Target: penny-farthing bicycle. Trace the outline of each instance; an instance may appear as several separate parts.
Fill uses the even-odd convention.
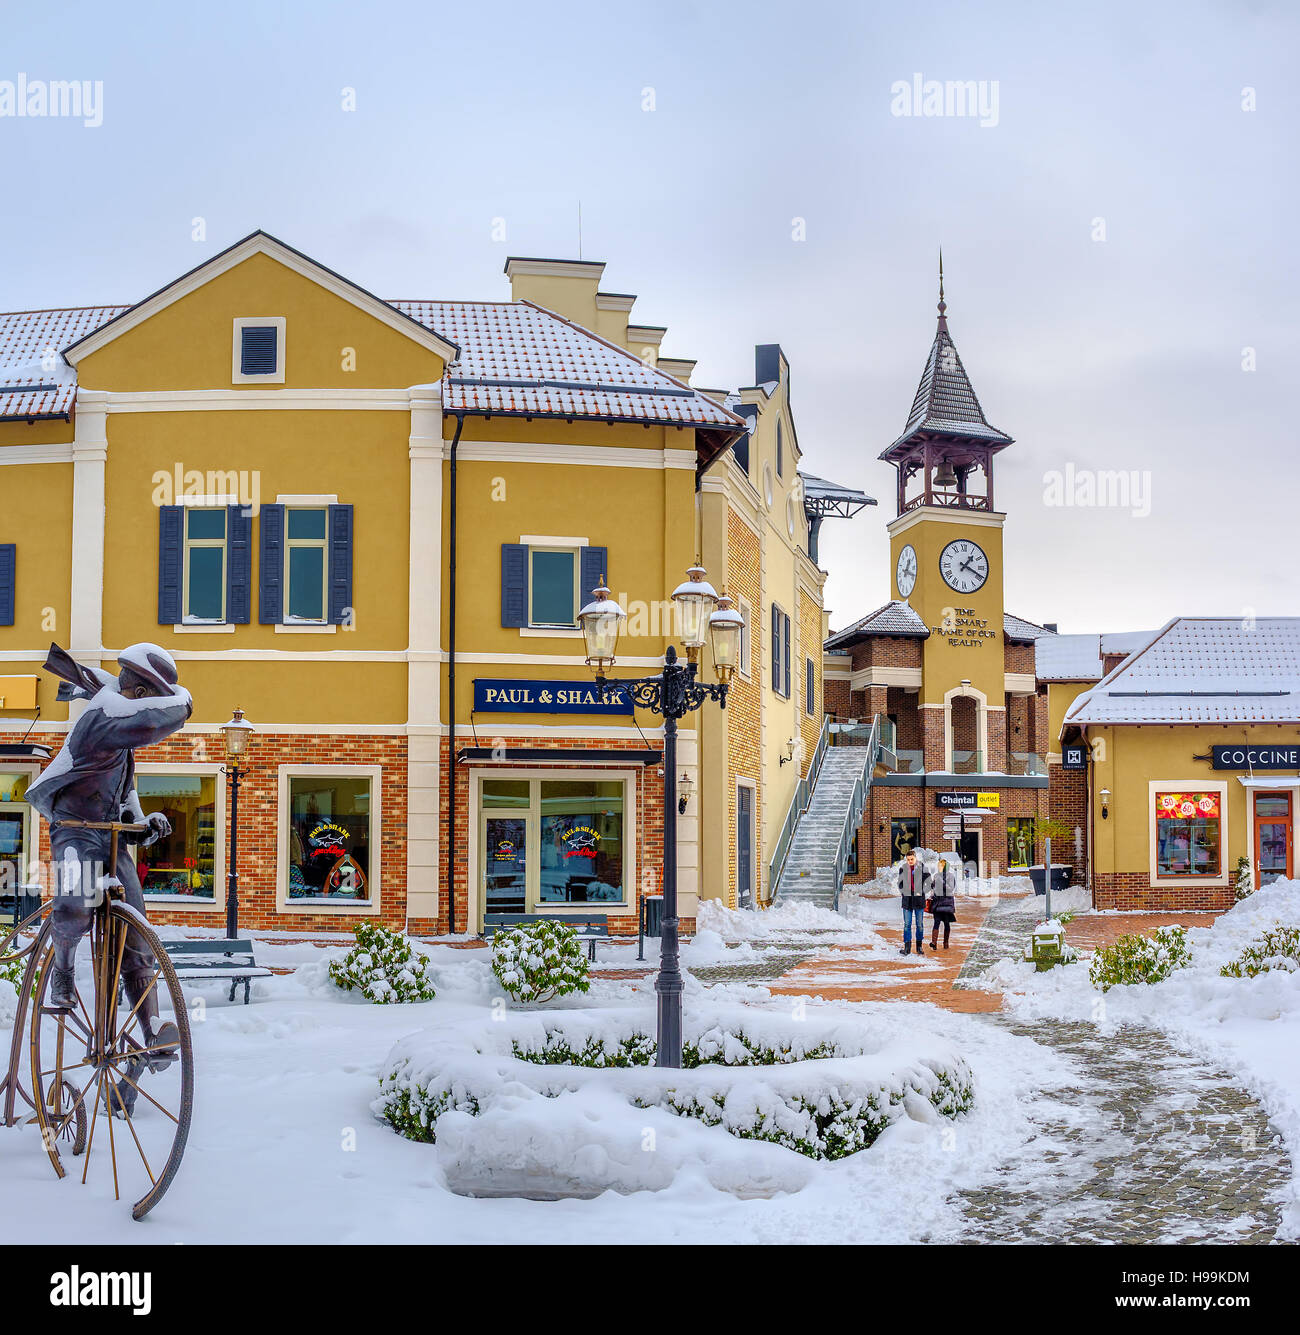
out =
[[[49,903],[20,923],[0,943],[0,967],[23,961],[7,1074],[0,1084],[0,1125],[36,1124],[56,1175],[66,1176],[65,1157],[82,1159],[82,1184],[111,1180],[115,1199],[133,1199],[132,1216],[139,1221],[160,1201],[176,1176],[185,1148],[192,1113],[193,1061],[189,1021],[180,984],[159,938],[143,916],[124,901],[122,883],[110,874],[100,879],[103,892],[77,956],[75,1005],[61,1010],[51,1006],[47,995],[54,953]],[[147,987],[134,1004],[123,994],[123,955],[130,934],[135,947],[152,959]],[[142,1008],[152,994],[160,1014],[175,1024],[179,1041],[151,1043]],[[145,834],[148,826],[113,822],[67,822],[87,829],[111,831],[109,868],[116,868],[119,834]]]

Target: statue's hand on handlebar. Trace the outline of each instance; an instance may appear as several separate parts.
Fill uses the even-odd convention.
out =
[[[172,827],[170,822],[162,812],[151,812],[145,819],[145,823],[150,827],[148,833],[142,838],[142,847],[149,847],[160,839],[165,838],[172,833]]]

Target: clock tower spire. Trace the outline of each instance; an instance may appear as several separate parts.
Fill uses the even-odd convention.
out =
[[[897,515],[890,524],[893,594],[928,632],[922,646],[919,703],[929,753],[936,758],[956,750],[978,755],[981,766],[1001,768],[1006,756],[1000,726],[1005,715],[1005,677],[1002,530],[1005,515],[994,508],[993,457],[1013,443],[1012,437],[988,421],[950,334],[941,253],[937,327],[903,432],[879,455],[897,471]]]

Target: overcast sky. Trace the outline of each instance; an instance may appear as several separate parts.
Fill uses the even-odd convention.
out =
[[[997,502],[1006,511],[1007,607],[1070,631],[1144,629],[1177,614],[1300,614],[1300,470],[1297,466],[1295,279],[1300,8],[1288,3],[804,3],[435,5],[371,3],[174,5],[28,5],[6,13],[0,78],[102,81],[102,124],[1,116],[0,309],[134,301],[259,226],[386,297],[505,298],[505,255],[577,256],[580,202],[584,258],[606,260],[605,288],[640,294],[634,319],[669,326],[665,355],[698,358],[697,385],[750,384],[754,343],[780,341],[792,363],[793,400],[804,468],[879,496],[880,507],[823,529],[828,602],[837,628],[888,599],[892,471],[875,457],[902,429],[934,330],[936,250],[943,244],[951,331],[990,421],[1017,439],[996,464]],[[1044,494],[1067,468],[1137,472],[1128,508],[1046,505]],[[982,84],[984,115],[911,115],[895,86],[915,78]]]

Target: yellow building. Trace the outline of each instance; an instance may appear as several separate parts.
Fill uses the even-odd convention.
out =
[[[1097,908],[1164,910],[1222,910],[1231,907],[1241,858],[1248,864],[1247,876],[1254,885],[1294,876],[1297,865],[1296,805],[1300,797],[1300,618],[1177,618],[1142,641],[1077,698],[1063,717],[1061,750],[1077,754],[1085,782],[1093,897]]]
[[[418,931],[477,930],[485,911],[602,912],[613,930],[635,930],[639,895],[659,891],[663,832],[658,717],[596,700],[575,615],[602,575],[630,614],[614,676],[653,672],[672,637],[667,597],[709,544],[704,484],[749,434],[744,418],[686,381],[692,365],[659,356],[664,329],[628,322],[634,297],[600,291],[600,263],[510,259],[511,301],[385,300],[259,231],[134,305],[0,315],[0,854],[11,882],[31,877],[45,841],[21,795],[71,721],[41,665],[52,640],[86,663],[110,668],[125,644],[154,639],[173,653],[196,704],[185,731],[139,757],[141,801],[171,817],[174,836],[141,856],[152,914],[209,927],[224,920],[228,841],[221,724],[240,706],[258,730],[240,793],[239,888],[242,922],[255,927],[345,931],[367,916]],[[733,771],[702,769],[698,714],[685,721],[680,757],[696,785],[678,839],[682,918],[693,918],[698,894],[734,899],[735,829],[699,819],[716,786],[734,794]],[[798,500],[778,576],[795,667],[820,615],[820,586]],[[795,770],[778,757],[785,740],[809,737],[803,680],[756,699],[759,734],[778,781]],[[769,587],[760,577],[750,608],[751,682],[763,682]],[[780,497],[799,493],[784,360],[773,385],[753,393],[782,405],[789,441]],[[767,763],[754,770],[765,808],[780,808],[782,793],[766,794]],[[713,581],[749,578],[724,555]]]

